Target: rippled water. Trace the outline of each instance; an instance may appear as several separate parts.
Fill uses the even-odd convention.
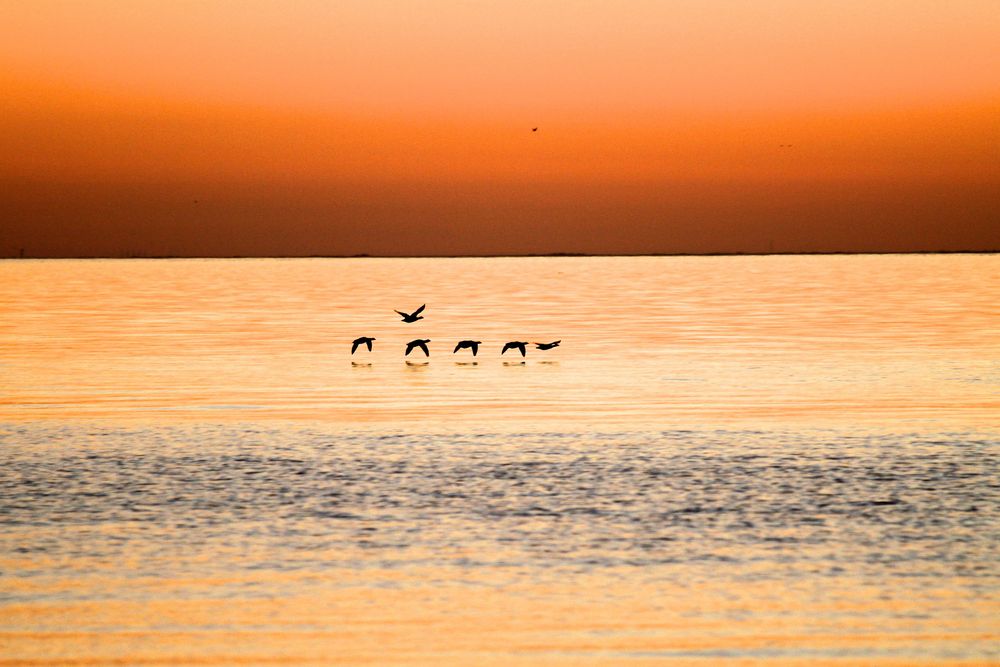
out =
[[[1000,660],[1000,404],[1000,265],[994,256],[840,257],[44,262],[0,262],[0,454],[0,664],[598,663],[739,661],[820,664],[986,663]],[[562,347],[513,359],[498,356],[503,341],[560,338]],[[433,339],[428,365],[406,365],[401,344],[416,336]],[[399,324],[392,313],[427,301],[426,322]],[[350,340],[361,334],[377,336],[374,353],[350,357]],[[451,355],[455,339],[482,338],[479,357]]]

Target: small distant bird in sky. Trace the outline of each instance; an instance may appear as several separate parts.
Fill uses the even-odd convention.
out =
[[[351,354],[353,355],[357,349],[361,345],[366,345],[369,352],[372,350],[372,342],[377,339],[373,337],[359,337],[353,341],[352,345]]]
[[[501,352],[501,356],[509,349],[517,349],[520,353],[523,358],[526,354],[526,347],[529,343],[528,342],[512,341],[505,344]]]
[[[548,350],[553,348],[559,346],[561,339],[550,343],[533,343],[536,345],[536,349],[543,350]]]
[[[406,323],[412,323],[424,318],[419,314],[426,308],[426,303],[414,311],[411,315],[404,312],[397,310],[393,311],[402,316],[402,321]]]
[[[536,132],[538,131],[538,127],[533,127],[532,130],[532,132]]]
[[[407,343],[405,354],[404,356],[408,356],[413,349],[418,348],[424,352],[425,356],[429,356],[429,350],[425,344],[432,341],[429,339],[416,339]]]
[[[481,341],[463,340],[458,342],[453,351],[453,354],[457,352],[461,349],[467,348],[471,349],[473,356],[476,356],[478,352],[478,347]]]

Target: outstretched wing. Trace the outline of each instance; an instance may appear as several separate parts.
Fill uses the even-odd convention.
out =
[[[522,357],[526,356],[525,344],[523,343],[520,344],[516,346],[520,353]]]
[[[459,342],[455,347],[453,351],[454,354],[456,352],[463,347],[463,343]]]
[[[425,355],[429,357],[429,351],[425,343],[421,342],[416,345],[421,348],[425,354]]]
[[[359,340],[355,340],[352,345],[351,352],[352,356],[353,355],[360,344],[362,342]]]
[[[374,340],[370,338],[365,341],[368,351],[372,351],[372,340]]]
[[[475,356],[476,356],[478,352],[478,343],[471,343],[470,346],[474,357]]]
[[[394,311],[405,319],[406,318],[410,316],[408,314],[398,310],[394,310]]]
[[[510,349],[515,346],[511,343],[507,342],[503,347],[501,354],[502,355],[509,349]]]
[[[414,311],[413,316],[419,315],[425,308],[427,304],[424,304]]]

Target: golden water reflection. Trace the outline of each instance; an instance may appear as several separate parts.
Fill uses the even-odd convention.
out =
[[[0,261],[0,361],[6,389],[0,397],[0,420],[89,419],[217,420],[277,419],[330,421],[375,428],[460,422],[495,429],[512,423],[561,427],[758,425],[789,422],[841,426],[857,423],[928,428],[1000,426],[1000,315],[1000,263],[994,255],[916,256],[270,260]],[[564,338],[562,346],[548,351],[530,350],[524,368],[504,363],[498,352],[506,340],[551,340]],[[405,342],[418,336],[432,339],[422,384],[414,387],[402,353]],[[455,341],[472,336],[485,342],[476,360],[450,353]],[[426,302],[425,320],[404,325],[392,310]],[[374,351],[349,355],[350,341],[359,335],[376,336]]]
[[[0,665],[537,664],[964,665],[997,663],[1000,580],[996,558],[1000,520],[1000,261],[985,256],[88,261],[0,261]],[[505,341],[560,339],[563,346],[515,360],[498,354]],[[404,358],[403,345],[417,336],[432,339],[430,359]],[[426,321],[406,326],[392,313],[427,301]],[[484,340],[477,357],[451,355],[455,340]],[[359,335],[376,336],[375,350],[350,356],[350,342]]]

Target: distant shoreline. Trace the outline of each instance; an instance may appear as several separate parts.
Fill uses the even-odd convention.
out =
[[[377,255],[364,253],[349,255],[173,255],[134,254],[111,256],[51,256],[9,255],[0,257],[0,261],[9,260],[68,260],[177,259],[429,259],[488,258],[599,257],[750,257],[781,256],[890,255],[937,255],[966,254],[983,255],[1000,254],[1000,249],[988,250],[847,251],[756,252],[665,253],[540,253],[506,254]]]

